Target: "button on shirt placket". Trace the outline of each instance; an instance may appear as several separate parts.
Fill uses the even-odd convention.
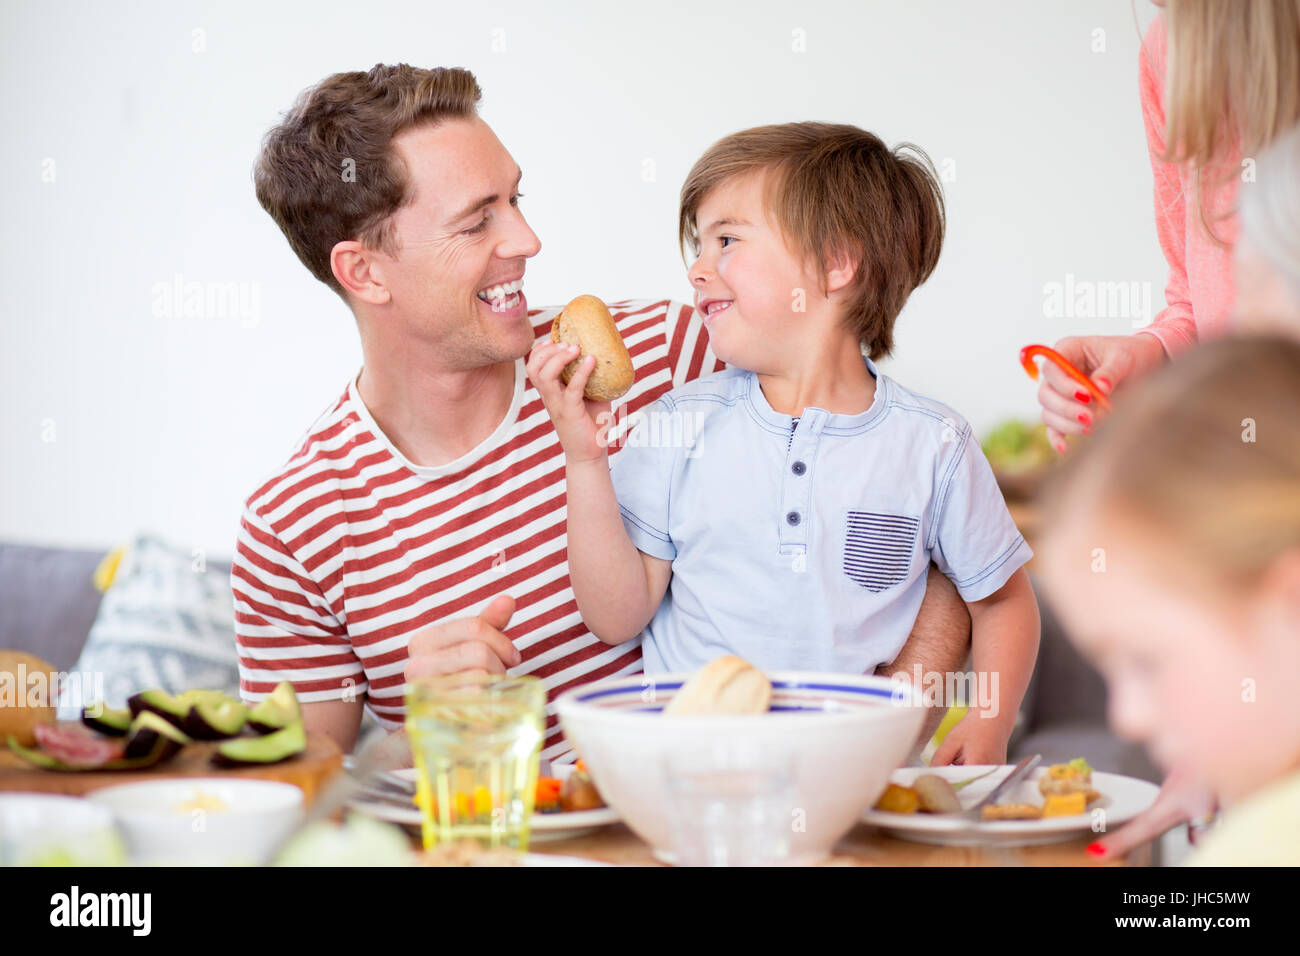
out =
[[[781,489],[781,505],[778,517],[780,554],[790,559],[796,570],[804,571],[811,525],[812,479],[812,468],[825,419],[825,412],[809,409],[797,421],[788,446]]]

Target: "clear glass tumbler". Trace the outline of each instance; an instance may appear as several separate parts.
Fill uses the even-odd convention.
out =
[[[472,840],[485,847],[527,848],[539,768],[539,754],[544,735],[545,688],[536,677],[493,675],[454,675],[416,680],[408,687],[406,727],[417,775],[416,801],[423,815],[423,842],[426,850],[442,842]]]

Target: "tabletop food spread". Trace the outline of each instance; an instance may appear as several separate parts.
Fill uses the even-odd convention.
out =
[[[971,864],[1090,865],[1085,843],[1151,805],[1157,789],[1147,782],[1094,770],[1083,757],[1051,766],[901,767],[923,719],[923,707],[884,678],[793,672],[766,673],[730,654],[689,675],[612,679],[572,689],[556,702],[566,733],[583,758],[572,764],[543,766],[537,758],[542,697],[525,680],[506,706],[506,678],[429,684],[410,720],[424,720],[401,767],[344,758],[326,737],[306,732],[297,696],[287,681],[255,707],[216,691],[141,691],[119,710],[88,706],[79,724],[40,720],[7,732],[0,758],[0,862],[11,865],[158,864],[236,865],[325,861],[447,866],[720,865],[956,865]]]

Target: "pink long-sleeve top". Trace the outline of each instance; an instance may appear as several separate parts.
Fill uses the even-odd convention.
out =
[[[1217,244],[1203,226],[1197,202],[1192,170],[1186,165],[1169,164],[1160,159],[1165,150],[1164,92],[1167,58],[1167,31],[1163,13],[1151,25],[1144,38],[1140,60],[1140,95],[1154,181],[1155,217],[1158,239],[1170,268],[1165,293],[1167,305],[1148,326],[1138,331],[1156,336],[1171,357],[1202,340],[1225,333],[1234,297],[1232,250],[1238,235],[1238,220],[1235,210],[1237,174],[1223,182],[1206,175],[1208,218],[1218,236],[1226,245]],[[1233,210],[1228,217],[1217,218],[1225,210]],[[1240,166],[1240,156],[1232,157],[1233,165]]]

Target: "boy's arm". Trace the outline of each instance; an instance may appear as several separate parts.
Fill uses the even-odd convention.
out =
[[[621,516],[606,457],[591,460],[566,462],[568,513],[568,555],[571,582],[580,613],[589,630],[607,644],[620,644],[638,635],[650,621],[663,598],[671,576],[671,562],[640,552],[629,538]]]
[[[996,675],[997,685],[992,684],[993,676],[988,677],[991,694],[987,707],[971,706],[982,720],[995,721],[1009,737],[1034,668],[1039,644],[1041,627],[1038,607],[1026,571],[1021,566],[995,593],[968,605],[972,621],[972,662],[975,675]]]
[[[528,359],[527,370],[554,424],[565,454],[569,575],[580,613],[589,630],[606,643],[619,644],[637,636],[649,621],[667,589],[670,562],[642,555],[624,526],[611,475],[606,440],[612,416],[610,403],[588,401],[583,392],[594,365],[594,357],[584,356],[567,384],[562,382],[561,370],[579,356],[577,347],[539,339]]]
[[[986,597],[969,603],[972,621],[973,665],[976,681],[968,713],[949,732],[931,758],[931,765],[1004,763],[1007,758],[1007,744],[1011,736],[1019,707],[1032,673],[1039,643],[1040,622],[1037,604],[1024,567],[1016,570],[1000,588]]]

